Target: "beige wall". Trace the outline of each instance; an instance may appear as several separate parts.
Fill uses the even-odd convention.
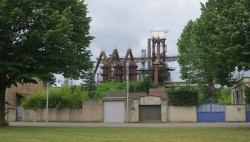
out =
[[[55,109],[57,108],[49,108],[48,111],[48,121],[51,122],[81,122],[82,120],[82,109],[80,108],[73,109],[69,108]],[[46,120],[46,109],[24,109],[23,112],[23,116],[22,121],[25,122],[45,122]]]
[[[162,99],[159,97],[151,96],[147,96],[145,97],[140,97],[139,101],[139,105],[161,105],[162,103]]]
[[[245,122],[246,120],[246,114],[245,105],[226,105],[226,122],[234,122],[232,121],[241,122]]]
[[[82,105],[82,116],[83,121],[96,122],[94,121],[98,122],[102,122],[103,120],[103,100],[101,99],[85,99],[87,100],[83,100]]]
[[[135,123],[135,122],[139,122],[139,101],[137,100],[130,100],[130,122]]]
[[[197,113],[196,106],[169,106],[169,122],[197,122]]]
[[[5,121],[10,122],[15,122],[16,120],[16,109],[14,108],[8,108],[10,109],[6,109],[5,112],[8,114],[6,115],[5,116]]]
[[[39,84],[34,84],[30,83],[23,85],[19,83],[17,83],[17,87],[13,85],[12,84],[11,88],[7,88],[6,91],[6,101],[10,103],[12,105],[7,105],[4,107],[9,108],[14,108],[18,106],[19,104],[20,106],[20,97],[15,93],[19,92],[29,94],[34,93],[39,90],[43,89],[42,85],[42,81],[40,81],[37,79],[36,79],[38,83]]]
[[[167,112],[168,106],[168,102],[166,100],[162,100],[161,109],[161,121],[163,122],[167,122],[168,120],[168,110]]]

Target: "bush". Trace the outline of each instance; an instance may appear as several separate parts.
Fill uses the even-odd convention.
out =
[[[199,94],[197,90],[193,87],[187,86],[180,86],[175,88],[174,85],[171,85],[170,89],[166,91],[170,105],[175,106],[190,106],[197,105],[199,100]]]
[[[84,99],[88,98],[88,91],[81,86],[69,86],[68,84],[64,84],[61,88],[55,88],[53,87],[49,89],[49,107],[52,108],[78,108],[82,107],[82,99]],[[24,108],[45,108],[46,106],[46,91],[39,91],[34,94],[31,94],[28,98],[22,99],[21,104]]]
[[[217,102],[221,104],[228,104],[226,105],[231,104],[231,92],[230,88],[223,88],[218,91],[219,95],[218,93],[218,98]]]
[[[250,101],[250,87],[246,85],[245,86],[244,92],[245,94],[245,99],[244,99],[246,103],[248,103],[249,105]]]
[[[97,88],[95,96],[95,98],[100,98],[104,97],[108,95],[108,93],[115,92],[127,92],[127,83],[126,81],[122,82],[118,82],[113,81],[109,82],[104,82],[98,85]],[[155,85],[153,81],[150,76],[146,76],[142,79],[144,80],[136,81],[129,82],[129,92],[146,92],[148,93],[150,88],[159,88],[160,86]]]
[[[113,92],[126,92],[127,88],[127,86],[126,82],[118,82],[112,81],[110,82],[104,82],[98,85],[97,88],[95,96],[95,98],[101,98],[107,96],[108,93]]]

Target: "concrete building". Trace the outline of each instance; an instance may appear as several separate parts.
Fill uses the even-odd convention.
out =
[[[10,105],[5,105],[6,110],[8,108],[15,108],[19,106],[20,104],[20,102],[21,98],[26,97],[30,96],[28,95],[30,94],[42,89],[43,89],[42,82],[37,79],[36,79],[38,83],[36,84],[29,83],[25,84],[21,85],[23,84],[17,83],[17,86],[12,85],[11,88],[7,88],[6,91],[6,102],[10,103]]]
[[[245,104],[245,99],[244,101],[245,96],[244,92],[245,86],[246,85],[249,83],[250,83],[250,77],[244,77],[238,81],[237,82],[231,89],[231,104]]]

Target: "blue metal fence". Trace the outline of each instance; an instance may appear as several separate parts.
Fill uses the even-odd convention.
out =
[[[250,104],[246,104],[246,121],[249,122],[250,122]]]
[[[225,122],[225,105],[210,103],[208,104],[202,104],[197,106],[197,121],[200,122]]]

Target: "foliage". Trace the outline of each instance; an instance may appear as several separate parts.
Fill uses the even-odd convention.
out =
[[[4,127],[9,126],[9,122],[7,122],[5,121],[3,125]]]
[[[170,105],[175,106],[190,106],[197,105],[199,100],[199,94],[197,90],[193,87],[189,86],[180,86],[176,88],[173,84],[172,84],[169,90],[166,91],[168,99],[170,103]]]
[[[93,63],[90,59],[91,53],[87,48],[93,38],[89,33],[91,18],[87,16],[87,7],[82,1],[78,0],[48,1],[40,0],[36,1],[32,0],[2,0],[0,3],[0,54],[0,126],[2,126],[4,121],[4,112],[5,108],[4,104],[5,98],[5,92],[6,88],[16,84],[17,82],[24,83],[36,83],[34,77],[44,81],[55,81],[55,77],[54,74],[61,74],[66,78],[70,78],[75,79],[84,78],[85,73],[88,69],[93,67]]]
[[[216,95],[214,95],[210,88],[208,87],[210,86],[204,85],[202,87],[202,85],[198,87],[199,89],[199,95],[200,93],[199,100],[199,104],[212,102],[212,100],[210,99],[214,98],[212,99],[216,100],[217,96],[217,90],[216,88],[215,93]],[[217,101],[213,101],[215,102]]]
[[[95,96],[95,98],[100,98],[105,97],[108,93],[113,92],[126,92],[127,88],[127,84],[126,83],[128,82],[118,82],[113,81],[109,82],[104,82],[98,85],[97,88]]]
[[[245,95],[245,99],[244,99],[246,103],[250,103],[250,87],[247,85],[245,85],[244,93]]]
[[[238,81],[242,79],[243,77],[244,79],[244,72],[241,73],[239,72],[236,77],[237,82]]]
[[[231,86],[236,80],[233,76],[236,66],[239,71],[244,70],[250,70],[250,49],[249,51],[250,39],[249,35],[250,27],[249,18],[250,6],[250,2],[245,0],[224,0],[220,1],[214,0],[210,0],[205,4],[201,3],[201,11],[202,13],[196,21],[189,21],[185,27],[177,43],[179,52],[178,59],[181,69],[181,78],[192,83],[197,83],[203,86],[208,85],[211,92],[211,101],[216,101],[216,90],[214,86],[216,84]]]
[[[217,45],[214,51],[218,53],[224,60],[226,56],[227,58],[224,63],[227,67],[227,69],[232,69],[234,70],[236,66],[239,71],[244,70],[249,70],[250,68],[249,60],[250,52],[249,48],[250,42],[249,32],[250,30],[250,25],[249,21],[250,17],[249,13],[250,11],[250,1],[246,0],[223,0],[223,2],[215,0],[209,0],[206,5],[202,5],[202,9],[207,15],[211,15],[213,20],[213,26],[211,23],[211,28],[213,28],[216,33],[209,41],[214,41]]]
[[[147,92],[148,95],[150,88],[156,88],[160,87],[155,84],[154,83],[151,77],[149,76],[144,76],[143,80],[137,82],[136,87],[136,91],[139,92]]]
[[[215,96],[216,93],[213,89],[213,84],[217,84],[231,86],[236,80],[233,76],[236,66],[239,71],[244,70],[250,70],[250,49],[249,51],[250,39],[249,35],[250,27],[249,19],[250,5],[250,1],[242,0],[224,0],[220,1],[216,0],[210,0],[204,4],[201,2],[201,16],[195,21],[189,21],[185,27],[177,44],[179,52],[178,61],[181,66],[181,75],[182,79],[189,80],[196,82],[202,82],[210,86],[211,90]]]
[[[95,75],[92,71],[88,71],[86,76],[85,79],[85,83],[81,85],[85,86],[85,87],[89,92],[89,98],[94,98],[94,97],[97,87],[94,80]]]
[[[107,93],[116,92],[127,92],[127,82],[118,82],[113,81],[109,82],[104,82],[98,85],[97,88],[95,96],[95,98],[100,98],[104,97],[109,94]],[[155,85],[150,76],[145,76],[142,80],[138,81],[129,82],[129,92],[146,92],[148,93],[150,88],[156,88],[161,87],[156,85]]]
[[[195,36],[201,35],[206,36],[204,33],[204,35],[197,32],[197,29],[199,29],[197,25],[198,21],[192,22],[194,21],[190,20],[185,27],[179,39],[177,44],[179,53],[178,58],[178,62],[181,68],[180,71],[181,75],[180,77],[184,80],[185,80],[189,83],[196,83],[200,86],[205,87],[203,86],[209,85],[209,89],[210,89],[212,93],[211,97],[214,97],[215,92],[213,91],[215,90],[214,85],[214,77],[215,79],[214,72],[212,71],[216,70],[213,68],[214,64],[214,58],[212,54],[202,48],[206,45],[205,41],[201,41],[197,42],[197,37]],[[215,100],[214,98],[210,100]],[[201,46],[199,45],[204,44]]]
[[[210,99],[202,95],[200,95],[199,98],[199,104],[202,104],[210,102]]]
[[[226,104],[227,105],[231,104],[231,89],[229,88],[224,88],[220,89],[218,93],[219,93],[218,98],[218,103],[222,104]]]
[[[61,88],[57,88],[53,87],[49,89],[49,107],[52,108],[67,108],[65,107],[74,108],[78,108],[82,107],[82,99],[84,99],[88,98],[88,91],[84,88],[81,87],[83,86],[69,86],[69,84],[63,84]],[[25,108],[45,108],[46,106],[46,91],[39,91],[34,94],[30,95],[29,97],[24,99],[21,101],[21,105]]]

